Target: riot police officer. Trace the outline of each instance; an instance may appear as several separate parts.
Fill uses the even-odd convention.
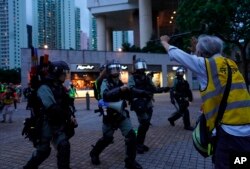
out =
[[[147,65],[145,61],[139,58],[140,59],[137,59],[134,65],[135,71],[129,78],[129,80],[128,84],[131,91],[132,98],[131,101],[131,110],[135,111],[138,118],[139,124],[137,136],[137,151],[140,155],[141,154],[149,150],[149,147],[144,144],[145,138],[150,125],[150,121],[152,116],[153,108],[152,100],[153,98],[153,93],[157,91],[150,77],[148,77],[145,73],[146,68],[147,70]]]
[[[134,131],[132,127],[128,112],[123,105],[123,108],[113,109],[107,106],[104,111],[106,111],[103,116],[103,137],[99,139],[93,148],[90,153],[91,160],[94,165],[100,165],[99,155],[107,146],[113,142],[113,135],[116,129],[120,128],[122,134],[125,138],[126,151],[125,166],[127,168],[136,169],[140,169],[142,168],[139,163],[136,162],[136,136]],[[120,77],[119,79],[121,68],[120,64],[116,61],[112,61],[111,63],[107,64],[106,69],[106,77],[103,81],[101,87],[101,97],[104,102],[122,102],[122,105],[126,104],[125,100],[128,98],[129,88],[121,82]]]
[[[171,103],[175,105],[177,109],[177,111],[172,114],[171,117],[168,118],[168,120],[173,127],[176,124],[173,122],[183,116],[184,129],[189,130],[193,130],[193,129],[190,125],[190,120],[188,106],[189,106],[189,102],[192,102],[193,98],[192,91],[190,90],[189,83],[183,78],[185,71],[186,70],[182,67],[179,67],[176,71],[176,78],[174,82],[174,85],[170,92]],[[178,105],[178,108],[175,104],[176,101]]]
[[[48,75],[42,85],[38,88],[37,93],[38,100],[40,100],[40,105],[35,106],[40,106],[41,112],[40,124],[41,128],[39,132],[39,140],[36,145],[36,149],[27,163],[23,168],[26,169],[36,169],[49,156],[51,151],[50,143],[51,141],[57,150],[57,163],[58,169],[70,169],[70,146],[69,139],[73,134],[68,132],[68,125],[75,123],[75,119],[69,106],[69,97],[63,84],[66,78],[66,74],[69,70],[68,64],[63,61],[52,62],[49,66]]]

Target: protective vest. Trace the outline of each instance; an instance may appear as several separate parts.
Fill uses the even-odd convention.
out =
[[[3,102],[5,105],[9,105],[13,103],[14,101],[14,95],[11,93],[5,93],[4,100],[3,98]]]
[[[250,96],[247,90],[246,85],[244,79],[242,75],[239,71],[237,65],[232,60],[219,56],[217,57],[213,57],[205,60],[207,72],[208,82],[206,89],[202,91],[200,91],[203,102],[202,109],[206,117],[207,121],[207,126],[211,132],[214,128],[215,120],[218,114],[218,110],[227,81],[228,76],[227,61],[232,70],[232,83],[227,102],[227,106],[222,119],[221,123],[228,125],[239,125],[250,124]]]
[[[74,88],[70,88],[69,92],[69,96],[72,98],[75,98],[76,93],[76,89]]]
[[[114,81],[110,78],[107,78],[107,82],[106,80],[107,86],[109,91],[115,88],[123,86],[123,84],[121,80],[119,80],[119,82],[117,84],[113,82]],[[122,100],[122,97],[124,96],[120,95],[119,97],[114,97],[110,98],[110,102],[116,102]],[[116,92],[115,90],[114,92]]]
[[[176,77],[175,81],[173,89],[174,89],[175,93],[175,98],[184,98],[188,97],[191,98],[192,96],[192,91],[191,93],[190,88],[188,82],[182,78],[183,79],[177,79]]]
[[[133,75],[133,76],[135,83],[135,87],[142,90],[153,91],[154,89],[154,88],[151,84],[151,82],[149,78],[149,76],[148,78],[145,74],[145,78],[142,78],[142,75],[138,75],[137,74]]]

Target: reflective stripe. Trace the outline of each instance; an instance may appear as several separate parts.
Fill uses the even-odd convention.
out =
[[[242,101],[236,101],[232,103],[227,103],[227,106],[225,111],[228,111],[233,109],[240,108],[249,107],[250,105],[250,101],[248,100],[244,101],[246,100]],[[206,119],[209,119],[218,112],[218,108],[216,108],[211,111],[205,114]]]
[[[224,92],[225,88],[225,85],[224,87],[218,88],[216,88],[216,90],[206,93],[203,97],[202,95],[202,100],[205,101],[208,99],[209,99],[216,96],[220,94],[223,89]],[[242,82],[238,83],[231,84],[231,91],[237,89],[246,89],[246,84]]]
[[[217,111],[218,113],[218,107],[215,108],[211,111],[205,114],[205,116],[207,120],[211,118]]]
[[[210,63],[209,61],[211,69],[212,70],[214,70],[210,73],[212,73],[212,75],[214,86],[216,89],[219,88],[221,88],[222,87],[220,81],[218,77],[218,72],[216,63],[214,58],[211,58]]]
[[[243,101],[238,101],[228,104],[226,110],[229,110],[239,108],[249,107],[250,105],[250,100],[245,100]]]

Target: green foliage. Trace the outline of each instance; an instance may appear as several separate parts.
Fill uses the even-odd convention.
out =
[[[140,48],[135,46],[134,44],[132,47],[130,43],[123,43],[122,46],[122,51],[127,52],[141,52],[141,49]]]
[[[162,46],[159,41],[148,41],[146,45],[143,49],[139,49],[141,48],[134,46],[136,45],[131,46],[131,44],[127,43],[123,43],[122,46],[122,51],[127,52],[137,52],[152,53],[166,53],[165,49]]]
[[[214,34],[220,37],[225,41],[233,43],[238,43],[240,39],[244,39],[249,43],[250,35],[250,0],[236,0],[232,1],[224,0],[192,0],[194,1],[186,0],[181,0],[177,13],[177,24],[181,31],[192,31],[201,28],[202,24],[207,24],[207,30],[203,33]]]
[[[6,70],[0,69],[0,82],[4,82],[8,83],[19,84],[21,81],[21,69],[19,68],[15,69]]]
[[[233,46],[237,46],[241,53],[241,60],[243,64],[243,73],[248,85],[248,70],[247,72],[248,63],[246,51],[247,46],[250,41],[250,0],[234,0],[230,1],[226,0],[181,0],[177,12],[177,16],[176,21],[179,28],[181,32],[198,30],[203,26],[201,25],[206,25],[204,30],[200,33],[215,35],[221,38],[225,42]],[[226,49],[226,53],[230,51],[230,49]],[[245,41],[242,43],[238,42],[241,40]]]
[[[162,45],[161,45],[159,41],[149,41],[145,44],[147,45],[142,49],[142,52],[149,53],[166,53],[166,51]]]

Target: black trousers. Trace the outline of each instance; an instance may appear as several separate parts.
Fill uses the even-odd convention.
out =
[[[184,127],[186,128],[190,127],[190,118],[189,111],[187,106],[184,106],[180,104],[178,104],[179,106],[179,110],[173,113],[169,118],[169,120],[174,122],[175,121],[181,117],[183,117],[183,119]]]

